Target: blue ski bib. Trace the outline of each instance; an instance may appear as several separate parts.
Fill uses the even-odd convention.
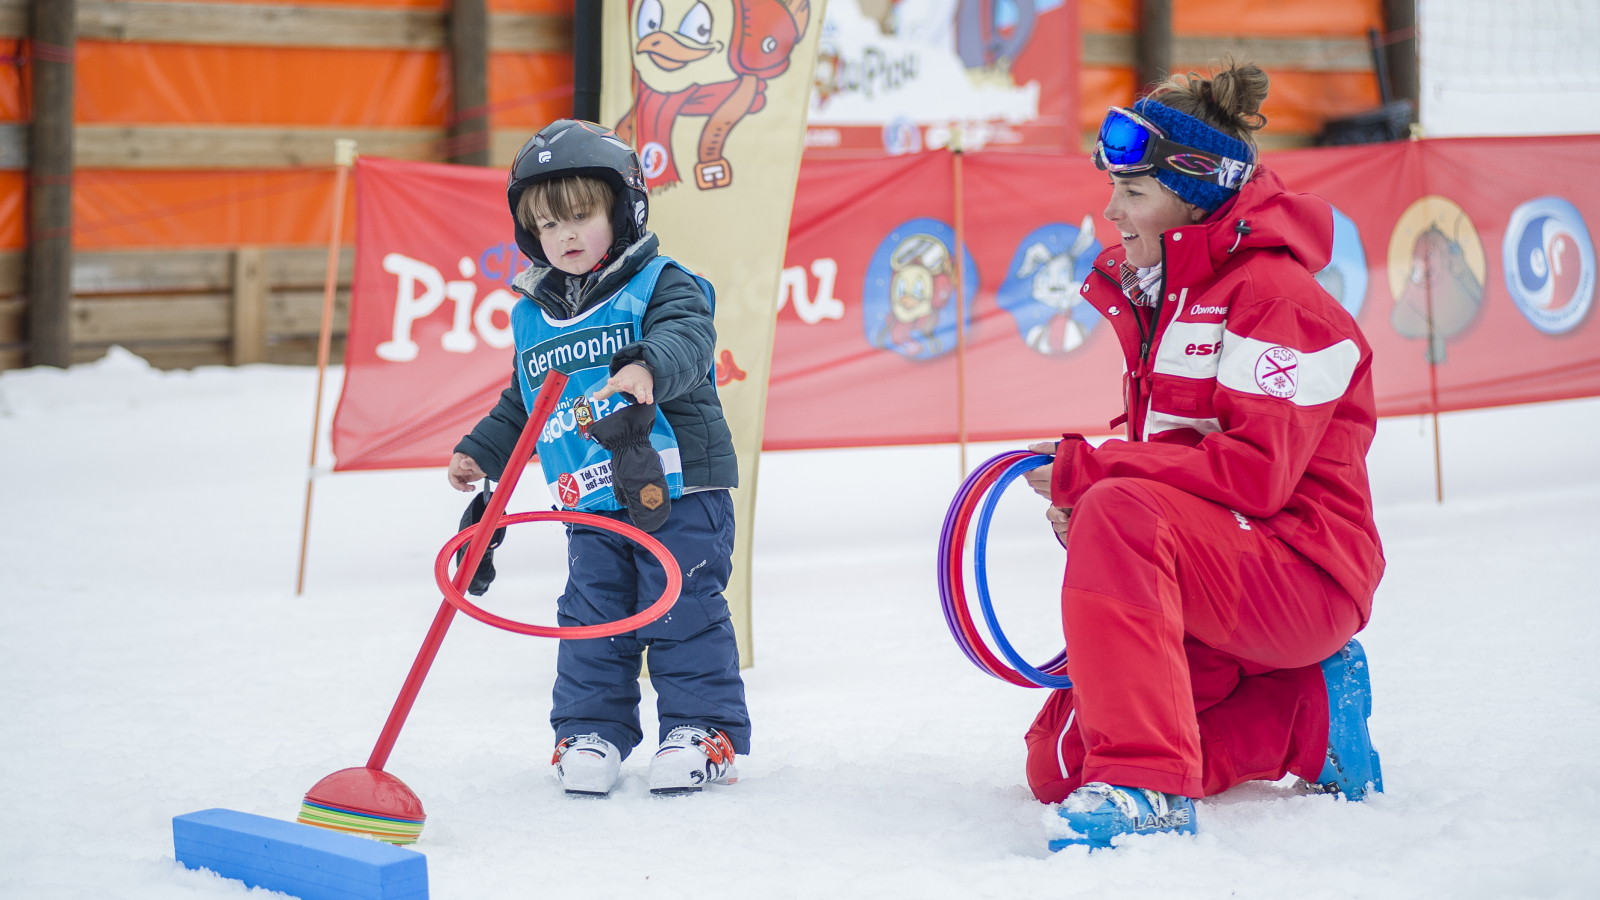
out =
[[[589,397],[609,380],[611,359],[617,351],[639,339],[644,313],[661,272],[668,264],[689,271],[665,256],[656,256],[637,273],[615,294],[571,320],[555,320],[527,296],[519,298],[511,313],[521,391],[525,407],[530,410],[548,372],[555,369],[571,378],[538,440],[537,451],[549,489],[561,507],[585,511],[623,509],[612,493],[611,454],[587,435],[593,422],[629,404],[619,393],[598,401]],[[661,458],[671,499],[682,497],[683,486],[681,458],[673,430],[658,408],[650,442]],[[714,290],[706,280],[692,274],[710,301],[714,304]]]

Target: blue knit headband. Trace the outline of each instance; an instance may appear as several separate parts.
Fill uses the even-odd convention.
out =
[[[1201,150],[1248,162],[1254,162],[1255,155],[1249,145],[1214,128],[1196,118],[1149,99],[1137,101],[1133,108],[1134,112],[1165,130],[1169,140]],[[1184,200],[1209,212],[1214,212],[1235,195],[1235,191],[1172,171],[1157,168],[1153,173],[1160,182]]]

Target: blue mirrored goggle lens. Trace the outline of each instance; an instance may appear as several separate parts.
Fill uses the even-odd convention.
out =
[[[1122,115],[1110,112],[1104,121],[1099,133],[1099,141],[1103,146],[1104,158],[1108,164],[1116,166],[1139,164],[1143,159],[1150,135],[1146,129]]]

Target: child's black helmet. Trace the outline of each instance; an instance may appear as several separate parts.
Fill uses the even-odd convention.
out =
[[[522,252],[531,259],[549,265],[537,236],[525,228],[516,216],[522,194],[531,185],[559,178],[578,176],[596,177],[609,183],[615,196],[611,217],[614,238],[613,247],[630,245],[643,236],[648,216],[648,193],[639,160],[633,149],[609,129],[591,122],[569,119],[560,119],[548,125],[531,138],[519,151],[509,173],[507,195],[514,222],[515,239]]]

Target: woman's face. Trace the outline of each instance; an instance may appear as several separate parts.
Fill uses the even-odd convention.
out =
[[[1160,235],[1167,230],[1192,224],[1204,217],[1204,211],[1186,203],[1160,185],[1152,175],[1133,177],[1111,176],[1111,198],[1103,214],[1105,218],[1119,229],[1128,262],[1136,267],[1145,268],[1161,262],[1162,256]]]

